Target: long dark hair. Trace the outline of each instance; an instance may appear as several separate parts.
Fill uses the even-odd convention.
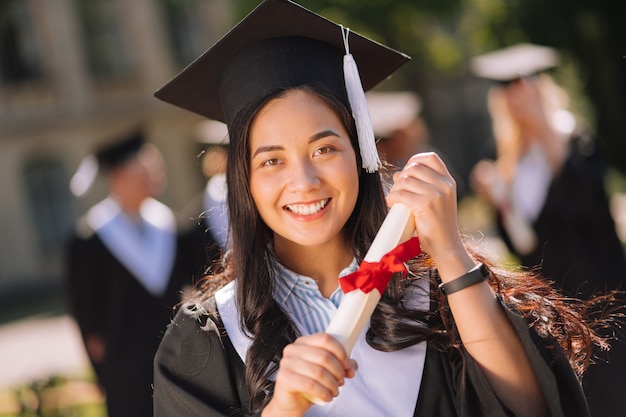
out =
[[[242,110],[229,126],[230,144],[227,172],[229,213],[232,238],[232,248],[217,271],[201,283],[196,303],[200,303],[213,295],[215,289],[237,277],[236,297],[240,312],[242,330],[253,338],[247,353],[245,377],[250,396],[250,413],[256,413],[263,409],[273,394],[273,383],[269,377],[276,372],[283,348],[299,336],[297,328],[273,297],[274,283],[278,262],[274,252],[272,231],[262,220],[255,206],[249,186],[250,168],[249,133],[256,113],[269,101],[285,94],[287,90],[277,90]],[[438,273],[428,254],[423,254],[409,263],[410,276],[405,281],[393,276],[373,315],[367,337],[368,343],[377,350],[394,351],[426,340],[437,349],[459,352],[460,340],[445,297],[437,291]],[[565,353],[579,376],[589,364],[593,342],[601,345],[602,341],[583,320],[585,305],[567,303],[545,279],[527,271],[511,271],[494,267],[490,261],[468,247],[478,261],[482,261],[491,268],[492,277],[490,282],[505,303],[528,319],[540,336],[553,340]],[[363,259],[387,212],[381,178],[378,173],[369,174],[360,168],[359,181],[359,194],[355,208],[344,228],[346,241],[359,262]],[[312,87],[297,87],[321,98],[339,117],[350,136],[360,166],[359,152],[353,120],[346,105],[333,95]],[[403,300],[408,291],[427,291],[431,305],[427,312],[405,306]],[[417,283],[425,281],[430,284],[423,290]]]
[[[228,183],[228,204],[231,209],[230,216],[232,232],[232,272],[237,278],[237,300],[241,313],[243,330],[255,336],[246,357],[246,378],[251,395],[251,410],[259,410],[269,398],[265,398],[265,392],[272,389],[272,383],[267,377],[276,370],[282,350],[286,344],[293,342],[298,335],[296,327],[273,298],[274,280],[277,260],[273,250],[272,232],[261,219],[252,198],[249,186],[249,167],[250,163],[249,132],[255,114],[267,102],[285,94],[287,90],[277,90],[238,114],[230,128],[231,144],[227,173]],[[359,261],[363,257],[384,218],[386,211],[380,177],[375,174],[369,174],[362,170],[359,176],[359,195],[353,212],[344,228],[346,241]],[[310,87],[298,87],[321,98],[339,117],[344,127],[350,136],[355,153],[359,155],[354,124],[346,106],[334,96],[321,90]],[[360,157],[357,161],[360,166]]]

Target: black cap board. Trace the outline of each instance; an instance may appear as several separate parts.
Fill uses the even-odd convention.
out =
[[[140,130],[135,130],[122,136],[97,148],[94,152],[89,154],[82,159],[76,171],[73,175],[70,181],[70,190],[75,196],[80,197],[84,195],[92,186],[98,174],[109,172],[120,166],[137,154],[146,143],[144,133]]]
[[[129,158],[138,153],[141,147],[146,143],[143,133],[139,131],[136,131],[122,138],[101,147],[94,153],[101,169],[106,170],[112,169],[124,163]]]
[[[289,0],[264,0],[240,22],[208,50],[155,93],[156,98],[207,117],[229,124],[240,109],[250,101],[265,95],[275,89],[309,84],[322,86],[346,101],[341,58],[346,53],[341,26]],[[348,38],[349,50],[358,65],[364,90],[369,90],[385,79],[410,58],[406,55],[351,31]]]

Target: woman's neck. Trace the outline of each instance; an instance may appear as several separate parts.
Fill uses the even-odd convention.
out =
[[[327,298],[338,288],[338,277],[342,270],[349,266],[354,256],[343,242],[343,237],[331,243],[317,246],[304,246],[292,244],[285,245],[277,244],[276,251],[279,261],[287,268],[297,273],[314,279],[317,283],[321,293]]]

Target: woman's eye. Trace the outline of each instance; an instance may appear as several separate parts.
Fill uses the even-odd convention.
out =
[[[320,148],[315,151],[315,154],[318,155],[326,154],[332,151],[332,149],[330,146],[326,146]]]
[[[274,158],[266,160],[260,165],[265,166],[273,166],[278,165],[279,161],[277,158]]]

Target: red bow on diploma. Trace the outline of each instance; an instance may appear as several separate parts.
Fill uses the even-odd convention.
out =
[[[379,262],[371,262],[363,261],[360,265],[358,270],[341,278],[339,281],[344,294],[359,288],[363,293],[368,293],[376,288],[382,295],[393,274],[400,271],[405,276],[407,271],[403,263],[421,254],[421,250],[418,237],[413,237],[389,252],[383,256]]]

